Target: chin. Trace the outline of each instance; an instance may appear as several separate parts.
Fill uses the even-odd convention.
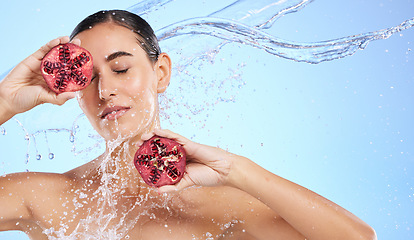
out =
[[[114,121],[112,119],[111,121],[99,119],[98,121],[95,121],[95,130],[104,138],[106,142],[112,142],[121,143],[127,140],[139,140],[142,134],[149,132],[155,128],[159,127],[159,119],[157,113],[152,112],[145,115],[136,115],[128,116],[130,115],[125,115]]]

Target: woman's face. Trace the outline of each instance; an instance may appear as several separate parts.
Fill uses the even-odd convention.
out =
[[[139,135],[154,128],[158,122],[158,110],[157,93],[161,91],[159,86],[160,78],[160,73],[158,63],[154,64],[150,61],[136,39],[137,35],[127,28],[111,23],[99,24],[88,30],[81,32],[75,38],[81,39],[81,46],[89,51],[93,55],[94,68],[93,79],[90,85],[85,89],[79,92],[78,97],[79,104],[85,114],[98,133],[107,140],[114,140],[120,138],[130,137]]]

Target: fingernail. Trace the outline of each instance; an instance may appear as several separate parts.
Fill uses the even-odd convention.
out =
[[[142,140],[137,140],[137,143],[136,141],[135,146],[139,147],[140,146],[144,143],[143,142]]]
[[[145,141],[146,140],[150,139],[151,138],[153,134],[149,133],[144,133],[143,135],[142,133],[141,139]]]

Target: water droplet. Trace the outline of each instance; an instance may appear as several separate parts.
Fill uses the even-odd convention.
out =
[[[53,153],[49,153],[49,156],[48,154],[49,159],[54,159],[54,157],[55,157]]]
[[[42,158],[41,154],[37,154],[36,157],[37,160],[41,160]]]
[[[361,42],[360,47],[359,45],[360,49],[363,49],[361,50],[365,49],[369,42],[370,41],[364,40],[365,41]]]
[[[74,136],[75,135],[71,134],[69,140],[69,141],[73,143],[75,141]]]

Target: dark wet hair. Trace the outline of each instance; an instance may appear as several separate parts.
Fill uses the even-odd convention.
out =
[[[139,16],[133,13],[123,10],[104,10],[95,13],[87,17],[77,25],[71,34],[70,37],[71,40],[78,34],[95,26],[101,23],[107,23],[111,22],[116,24],[127,28],[131,30],[138,35],[137,40],[142,49],[146,52],[149,58],[153,63],[157,61],[158,57],[161,52],[158,42],[158,40],[153,30],[149,24],[143,19]]]

